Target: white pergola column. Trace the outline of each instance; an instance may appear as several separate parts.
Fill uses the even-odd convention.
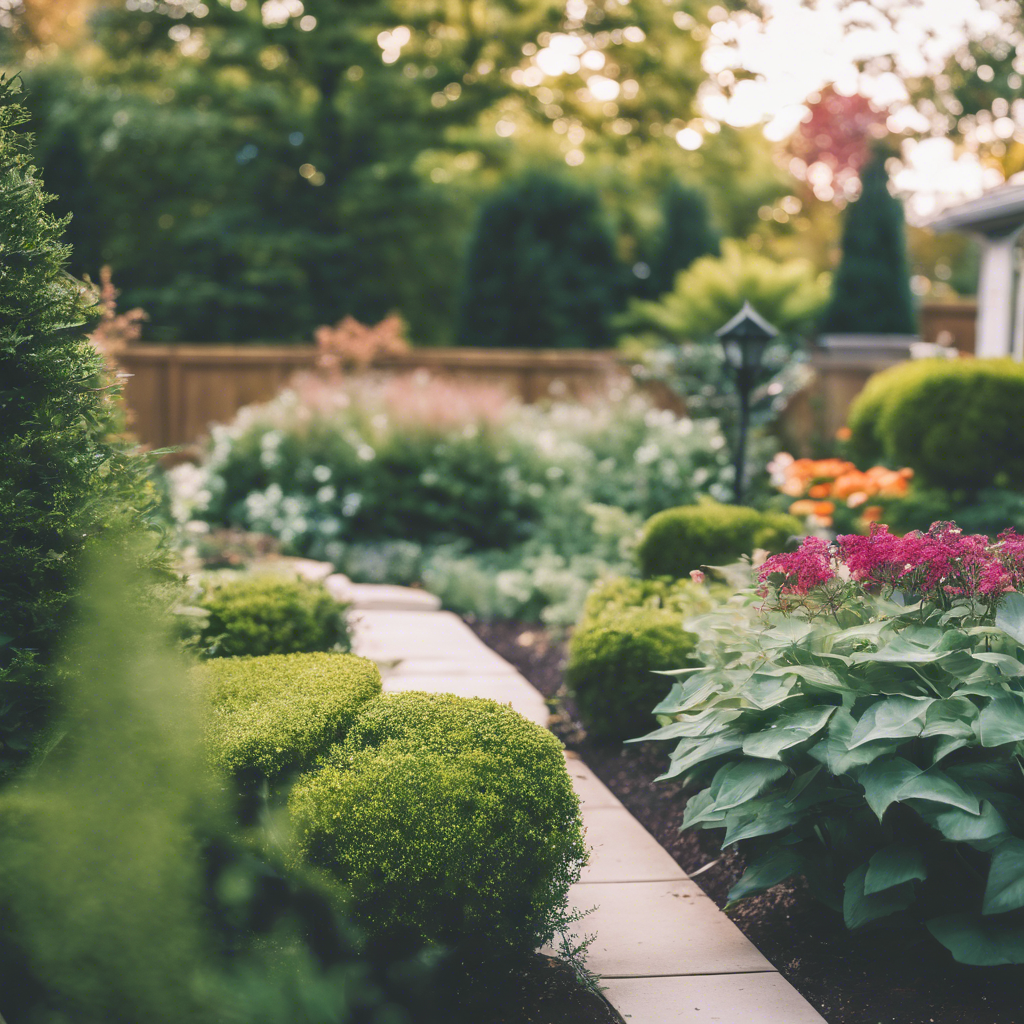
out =
[[[1015,312],[1017,304],[1014,284],[1015,270],[1015,246],[1022,227],[1017,227],[1007,234],[982,236],[981,241],[981,257],[977,297],[978,307],[976,353],[978,357],[1003,357],[1013,354],[1015,349],[1016,319]]]

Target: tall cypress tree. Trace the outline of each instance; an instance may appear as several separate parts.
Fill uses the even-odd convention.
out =
[[[17,99],[18,81],[0,77],[0,520],[3,524],[0,564],[0,778],[29,756],[46,729],[55,698],[48,671],[68,626],[84,553],[98,534],[114,534],[141,521],[149,504],[140,460],[110,438],[118,420],[107,373],[85,332],[97,317],[80,285],[64,271],[71,250],[61,241],[67,222],[47,210],[50,199],[30,162],[31,137],[20,130],[28,115]]]
[[[622,304],[625,274],[616,256],[613,237],[602,216],[597,195],[557,177],[535,173],[509,185],[483,207],[468,255],[459,336],[462,345],[516,348],[604,348],[614,343],[609,320]]]
[[[885,167],[886,152],[879,148],[861,173],[862,191],[860,197],[848,208],[842,239],[842,259],[833,279],[832,296],[821,325],[823,333],[892,334],[912,334],[916,332],[916,320],[909,282],[902,204],[888,192],[888,174]]]
[[[674,182],[666,189],[662,202],[662,227],[655,256],[652,261],[647,293],[654,298],[672,290],[678,273],[686,269],[697,259],[703,256],[720,254],[720,236],[713,226],[705,195],[699,190]]]

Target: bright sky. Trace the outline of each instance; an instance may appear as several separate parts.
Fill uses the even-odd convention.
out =
[[[703,63],[710,76],[700,97],[704,116],[741,127],[762,123],[767,137],[780,141],[791,133],[806,111],[805,100],[831,81],[841,93],[860,92],[880,107],[890,109],[889,129],[941,134],[941,128],[909,106],[902,78],[937,74],[968,36],[982,36],[999,30],[1000,19],[984,0],[853,0],[818,0],[808,7],[799,0],[764,0],[765,20],[744,12],[730,16],[719,7]],[[952,141],[940,137],[904,142],[904,170],[895,178],[898,189],[912,194],[909,213],[921,220],[954,201],[975,195],[1002,180],[998,170],[984,167],[971,152],[956,153]],[[891,57],[894,71],[860,72],[856,62]],[[734,72],[740,69],[756,74],[758,79],[734,82]],[[1011,123],[1010,134],[1024,129]]]

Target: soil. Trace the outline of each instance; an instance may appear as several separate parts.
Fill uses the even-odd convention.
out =
[[[728,915],[759,950],[831,1024],[1024,1024],[1024,967],[971,968],[955,963],[946,951],[925,934],[876,927],[850,933],[839,917],[815,901],[800,883],[784,883],[764,894],[744,901]],[[562,690],[566,640],[533,623],[467,621],[479,637],[512,664],[548,699],[553,711],[552,726],[570,750],[575,751],[719,907],[744,868],[742,856],[733,849],[721,852],[718,833],[701,830],[678,832],[688,794],[679,783],[652,783],[666,765],[669,745],[601,746],[588,741],[573,706]]]

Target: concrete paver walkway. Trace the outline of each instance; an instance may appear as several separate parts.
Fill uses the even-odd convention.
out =
[[[592,859],[571,894],[574,905],[584,910],[596,907],[577,927],[583,934],[596,934],[587,964],[602,980],[606,997],[629,1024],[826,1024],[823,1020],[699,888],[581,760],[568,753],[567,766],[582,807]],[[549,713],[542,697],[516,670],[485,645],[456,615],[431,609],[427,601],[402,596],[399,588],[388,588],[388,593],[366,586],[352,596],[356,607],[355,651],[380,664],[386,693],[413,689],[486,697],[510,704],[528,719],[546,725]]]

